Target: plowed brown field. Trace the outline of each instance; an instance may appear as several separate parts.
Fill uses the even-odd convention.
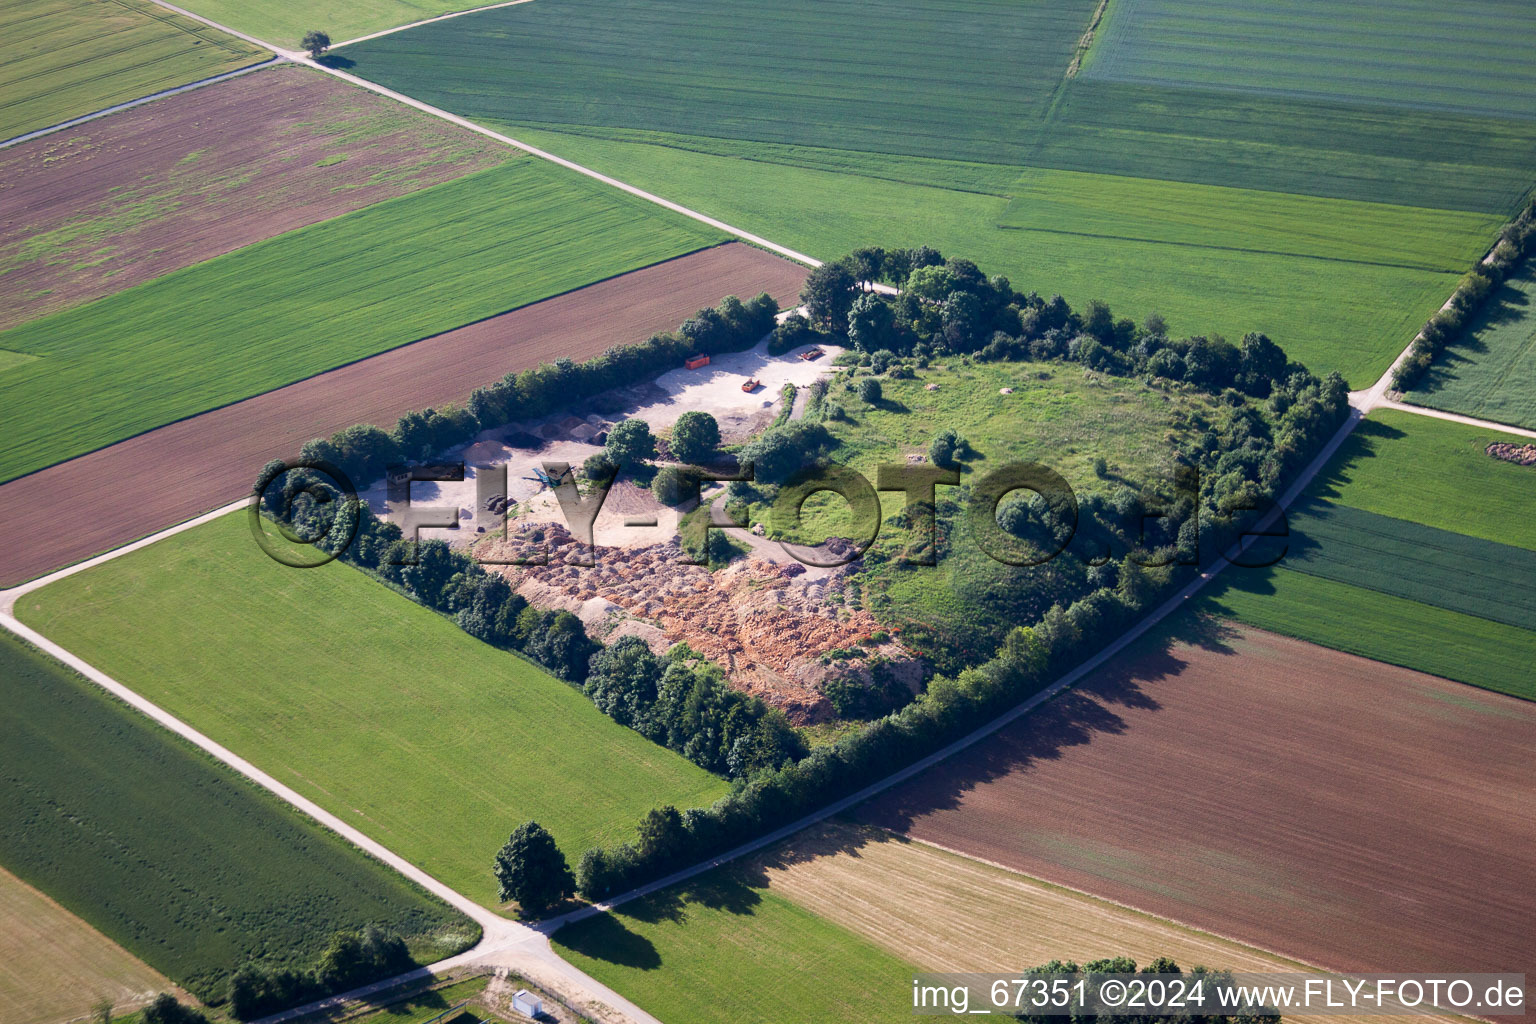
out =
[[[795,299],[806,269],[740,243],[730,243],[636,271],[369,358],[242,402],[174,423],[0,486],[0,586],[9,586],[116,546],[241,497],[270,458],[293,456],[304,442],[357,423],[377,423],[389,429],[403,412],[467,400],[471,390],[506,374],[558,358],[587,359],[616,344],[637,341],[669,328],[727,294],[750,296],[766,290],[783,304]]]
[[[120,290],[259,240],[493,165],[517,154],[503,145],[310,69],[290,66],[266,70],[148,104],[0,152],[0,329]]]
[[[1489,970],[1526,972],[1536,959],[1536,819],[1536,705],[1254,630],[1212,626],[1198,642],[1139,646],[1093,682],[1065,695],[992,739],[862,809],[861,817],[928,841],[1293,957],[1336,969],[1399,971]]]

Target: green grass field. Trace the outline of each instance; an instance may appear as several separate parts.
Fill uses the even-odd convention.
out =
[[[572,861],[587,847],[626,839],[643,813],[658,805],[705,806],[726,791],[725,782],[602,715],[580,692],[523,659],[476,641],[447,620],[340,562],[312,570],[286,569],[258,549],[243,513],[228,516],[26,595],[16,613],[30,625],[242,755],[452,887],[492,907],[496,904],[490,860],[514,827],[532,817],[549,829]]]
[[[1235,5],[1219,0],[1115,0],[1095,39],[1084,73],[1091,76],[1140,83],[1192,85],[1469,111],[1536,118],[1536,55],[1527,43],[1536,33],[1536,7],[1519,0],[1478,0],[1449,6],[1437,0],[1388,0],[1360,8],[1324,0],[1275,0],[1259,5]]]
[[[846,153],[845,171],[807,168],[767,160],[806,158],[774,149],[762,159],[744,159],[748,145],[731,146],[734,156],[688,148],[707,140],[678,139],[676,145],[609,139],[519,125],[504,127],[514,136],[814,256],[832,258],[860,245],[934,245],[947,253],[971,258],[990,273],[1004,273],[1020,289],[1063,294],[1077,306],[1097,297],[1137,320],[1157,310],[1178,334],[1219,332],[1235,340],[1250,330],[1263,331],[1318,373],[1337,369],[1358,388],[1372,382],[1455,287],[1459,272],[1243,250],[1246,236],[1236,223],[1218,245],[1182,245],[1065,233],[1058,225],[1071,223],[1066,210],[1049,230],[999,227],[1022,209],[1010,206],[1007,184],[971,166],[898,161],[890,177],[874,168],[875,159]],[[1426,240],[1436,262],[1467,247],[1488,218],[1357,203],[1328,208],[1329,215],[1369,225],[1376,240],[1403,230]],[[1193,201],[1220,203],[1269,218],[1281,243],[1287,197],[1215,190]],[[901,179],[931,179],[954,165],[966,179],[966,189],[942,188]],[[1196,229],[1165,219],[1146,229],[1162,235],[1190,237]],[[1336,237],[1306,242],[1314,248],[1360,246]],[[1066,175],[1097,187],[1120,180]],[[1158,183],[1136,183],[1137,194],[1161,189]],[[823,163],[835,167],[838,154],[820,151]],[[1308,200],[1298,200],[1298,216],[1314,211]]]
[[[1503,223],[1497,216],[1149,179],[1032,168],[1012,186],[1012,199],[1001,221],[1004,227],[1134,241],[1160,242],[1178,246],[1305,257],[1349,263],[1379,264],[1414,269],[1461,273],[1484,253]]]
[[[576,966],[633,1000],[645,1010],[673,1024],[707,1024],[727,1020],[739,1024],[769,1024],[811,1020],[858,1024],[911,1017],[910,967],[872,943],[766,889],[749,884],[729,866],[704,875],[700,880],[623,905],[616,911],[564,927],[552,937],[556,951]]]
[[[1485,306],[1466,336],[1443,352],[1407,398],[1413,403],[1536,430],[1536,314],[1531,307],[1536,294],[1536,262],[1528,262],[1506,281]]]
[[[1233,568],[1224,573],[1200,600],[1200,609],[1332,648],[1527,699],[1536,699],[1536,684],[1529,667],[1536,662],[1536,633],[1311,575],[1282,569],[1248,570]]]
[[[1273,570],[1228,570],[1202,605],[1256,626],[1369,657],[1523,697],[1536,698],[1528,665],[1536,654],[1536,631],[1519,627],[1532,616],[1531,553],[1536,551],[1536,529],[1529,512],[1536,489],[1536,471],[1493,459],[1483,452],[1488,442],[1510,438],[1483,429],[1390,410],[1379,410],[1361,423],[1309,489],[1308,502],[1293,508],[1291,553]]]
[[[563,0],[518,6],[455,19],[346,48],[354,73],[467,116],[545,123],[575,123],[688,133],[758,141],[1006,163],[1020,163],[1097,1],[892,0],[875,15],[856,0],[784,0],[780,3],[620,0]]]
[[[1518,208],[1536,176],[1536,121],[1207,89],[1181,88],[1097,80],[1080,75],[1064,89],[1029,163],[1036,166],[1201,183],[1423,207],[1488,212],[1507,217]]]
[[[493,314],[709,245],[722,235],[544,162],[525,158],[264,241],[94,302],[0,333],[0,347],[40,357],[0,372],[0,404],[5,410],[5,441],[0,450],[0,480],[14,477],[138,433]]]
[[[0,62],[0,141],[139,97],[259,62],[272,55],[257,47],[143,0],[15,0],[0,7],[0,33],[9,41]]]
[[[1536,521],[1530,514],[1536,498],[1536,468],[1523,467],[1489,457],[1484,448],[1493,441],[1524,442],[1522,438],[1414,414],[1385,409],[1373,412],[1355,430],[1310,489],[1311,494],[1353,508],[1536,551]]]
[[[1339,370],[1357,388],[1373,382],[1448,294],[1536,178],[1536,120],[1511,115],[1506,103],[1433,110],[1347,95],[1345,100],[1221,88],[1197,74],[1170,84],[1098,79],[1139,44],[1119,26],[1147,15],[1112,4],[1083,74],[1067,78],[1068,64],[1090,7],[947,0],[938,6],[902,3],[874,21],[838,4],[722,5],[683,0],[657,5],[576,0],[475,15],[349,48],[356,72],[475,118],[508,125],[518,137],[815,256],[828,259],[863,244],[930,244],[1011,276],[1015,283],[1079,303],[1097,297],[1139,316],[1156,309],[1180,332],[1268,333],[1316,371]],[[1524,56],[1509,79],[1480,73],[1487,4],[1455,28],[1456,42],[1432,61],[1424,61],[1426,14],[1394,49],[1356,25],[1331,52],[1323,44],[1341,16],[1317,0],[1287,0],[1306,57],[1386,53],[1384,80],[1446,82],[1522,97]],[[1244,40],[1221,35],[1213,63],[1245,59]],[[1198,50],[1200,26],[1187,18],[1167,30]],[[1278,18],[1266,11],[1253,17],[1262,40]],[[1217,11],[1211,22],[1243,21],[1243,15]],[[1517,52],[1518,43],[1502,38],[1494,52]],[[1398,0],[1416,10],[1428,0]]]
[[[1323,501],[1311,501],[1288,509],[1291,538],[1283,567],[1524,629],[1536,631],[1536,552]]]
[[[84,680],[6,633],[0,636],[0,721],[6,741],[0,745],[0,810],[8,826],[0,832],[0,863],[153,967],[203,999],[222,998],[227,974],[247,959],[262,957],[273,963],[308,966],[336,929],[373,923],[390,926],[412,939],[418,957],[440,959],[478,940],[479,927]]]
[[[182,5],[188,10],[281,47],[298,48],[303,35],[310,29],[323,29],[337,43],[364,35],[485,4],[470,0],[321,0],[302,4],[287,0],[191,0]]]

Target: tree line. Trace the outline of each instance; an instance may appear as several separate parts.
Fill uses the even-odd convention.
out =
[[[703,309],[672,331],[656,334],[644,342],[615,346],[582,364],[566,358],[515,373],[473,391],[466,405],[408,412],[389,430],[363,423],[308,442],[301,448],[301,459],[326,462],[342,470],[358,488],[379,479],[390,464],[426,462],[437,452],[471,440],[478,432],[520,419],[539,417],[607,390],[654,377],[679,366],[685,357],[694,353],[714,354],[750,348],[773,329],[779,309],[774,299],[765,293],[745,302],[728,295],[717,307]]]
[[[1529,254],[1532,240],[1536,235],[1536,197],[1533,197],[1512,222],[1506,225],[1486,262],[1479,262],[1461,279],[1448,305],[1435,313],[1426,323],[1412,345],[1407,358],[1393,370],[1392,388],[1400,392],[1409,390],[1416,384],[1444,349],[1458,340],[1470,327],[1475,317],[1504,280]]]

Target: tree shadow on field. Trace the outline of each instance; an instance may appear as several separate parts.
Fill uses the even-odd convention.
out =
[[[762,896],[733,865],[623,904],[611,911],[566,926],[557,933],[561,943],[588,957],[642,970],[653,970],[662,967],[661,955],[653,943],[642,934],[627,927],[626,921],[641,925],[686,924],[692,911],[698,908],[741,916],[753,914],[762,901]]]
[[[318,63],[326,67],[344,70],[353,68],[357,65],[355,61],[347,57],[333,53],[329,53],[319,58]]]
[[[906,832],[928,814],[959,808],[966,795],[987,784],[1063,758],[1074,748],[1085,746],[1104,736],[1124,734],[1133,727],[1134,717],[1163,710],[1155,692],[1159,683],[1176,678],[1189,666],[1188,647],[1223,655],[1239,654],[1232,642],[1241,632],[1222,619],[1190,609],[1174,615],[1082,682],[964,752],[852,811],[855,819],[897,832]]]
[[[609,911],[565,926],[554,934],[561,944],[589,958],[642,970],[658,970],[662,964],[661,956],[652,942],[646,937],[628,929],[619,918],[620,912]]]
[[[1355,430],[1319,474],[1307,491],[1308,496],[1332,500],[1340,496],[1342,488],[1351,482],[1353,469],[1356,465],[1377,457],[1378,451],[1407,436],[1405,431],[1375,419],[1365,418],[1359,422]]]

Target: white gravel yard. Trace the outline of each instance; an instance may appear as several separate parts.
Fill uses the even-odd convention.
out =
[[[644,418],[656,433],[666,432],[685,411],[704,411],[716,416],[726,443],[739,443],[772,421],[780,410],[782,388],[788,382],[802,388],[830,372],[840,348],[822,345],[823,356],[811,361],[798,358],[804,347],[780,356],[769,356],[764,341],[748,351],[714,356],[708,366],[695,370],[675,369],[636,389],[642,395],[638,403],[601,417],[610,423],[626,418]],[[477,506],[476,465],[506,468],[508,498],[523,505],[530,518],[543,519],[558,515],[553,497],[535,477],[545,462],[565,462],[577,467],[601,448],[591,442],[544,436],[549,424],[559,424],[574,413],[567,408],[535,422],[508,425],[482,432],[472,442],[442,452],[439,461],[466,463],[464,481],[418,481],[411,484],[411,499],[414,506],[452,506],[461,510],[460,529],[423,528],[421,539],[442,539],[454,544],[469,544],[494,528],[499,518]],[[597,543],[628,546],[664,542],[676,533],[677,512],[656,506],[657,525],[649,528],[626,527],[623,521],[635,512],[610,507],[612,494],[595,527]],[[361,494],[376,514],[387,516],[385,483],[381,480]],[[520,432],[545,438],[539,448],[516,448],[506,442]],[[749,394],[740,388],[747,379],[758,379],[762,384]],[[585,404],[576,413],[588,412]]]

